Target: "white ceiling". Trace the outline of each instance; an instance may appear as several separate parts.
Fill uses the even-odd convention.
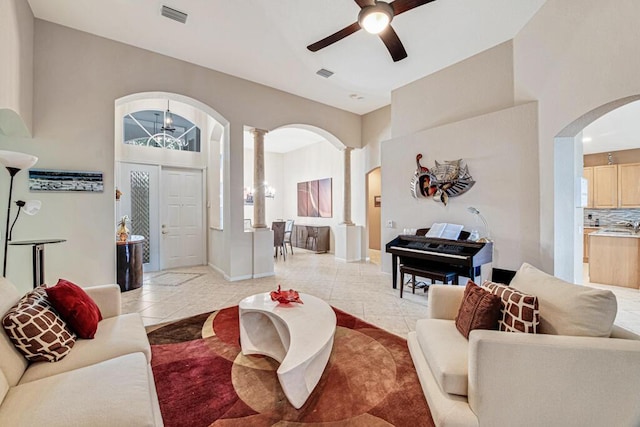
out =
[[[636,101],[614,110],[598,119],[592,123],[583,130],[583,150],[584,154],[588,154],[631,149],[640,148],[640,101]]]
[[[394,63],[380,39],[362,30],[316,53],[308,52],[307,46],[356,21],[359,8],[353,0],[65,0],[28,0],[36,17],[156,52],[240,77],[359,114],[363,114],[389,104],[391,91],[514,37],[546,0],[438,0],[400,15],[391,23],[408,51],[408,58]],[[160,16],[161,4],[189,13],[188,22],[184,25]],[[336,73],[327,80],[315,74],[321,67]]]

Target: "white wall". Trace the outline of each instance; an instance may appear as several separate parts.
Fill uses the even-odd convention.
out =
[[[16,136],[30,136],[32,128],[33,86],[33,57],[34,23],[33,15],[27,0],[2,0],[0,4],[0,43],[2,47],[2,58],[0,62],[0,133]]]
[[[476,227],[474,216],[467,212],[467,207],[473,206],[480,210],[489,224],[494,244],[493,267],[517,269],[524,260],[538,265],[539,231],[538,216],[537,155],[536,141],[537,135],[537,104],[530,103],[445,125],[387,141],[382,144],[382,226],[389,220],[395,221],[395,228],[383,228],[382,243],[386,243],[402,232],[403,228],[425,228],[436,222],[447,222],[463,224],[468,231]],[[450,198],[447,206],[429,199],[415,199],[411,196],[409,183],[416,169],[415,156],[419,153],[423,153],[422,166],[432,167],[436,161],[463,159],[476,182],[474,186],[461,196]],[[391,255],[383,255],[383,271],[391,272]]]

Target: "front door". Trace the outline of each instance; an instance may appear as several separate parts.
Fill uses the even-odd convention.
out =
[[[162,269],[199,265],[204,264],[203,204],[203,192],[202,171],[198,170],[162,168],[161,209],[161,225]]]
[[[159,211],[159,166],[130,163],[119,163],[118,181],[117,186],[122,193],[119,200],[116,204],[118,220],[126,214],[130,220],[129,227],[131,234],[145,236],[145,241],[143,245],[143,267],[145,272],[156,271],[160,268],[160,262]]]

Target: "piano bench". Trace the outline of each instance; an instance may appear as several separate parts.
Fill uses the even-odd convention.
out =
[[[415,293],[415,289],[416,285],[415,278],[417,276],[423,277],[429,279],[433,282],[437,280],[442,282],[444,284],[457,284],[458,278],[458,274],[454,272],[441,271],[435,270],[424,270],[419,268],[401,264],[399,268],[400,270],[400,299],[403,295],[404,279],[404,274],[410,274],[412,277],[412,282],[413,286],[412,293]],[[428,289],[428,285],[424,290]]]

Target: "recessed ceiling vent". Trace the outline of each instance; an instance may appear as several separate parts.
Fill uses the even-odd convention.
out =
[[[185,13],[169,7],[163,4],[161,14],[163,16],[181,23],[186,23],[187,17],[188,15]]]
[[[331,77],[331,76],[335,73],[331,71],[323,68],[316,72],[317,75],[327,78]]]

